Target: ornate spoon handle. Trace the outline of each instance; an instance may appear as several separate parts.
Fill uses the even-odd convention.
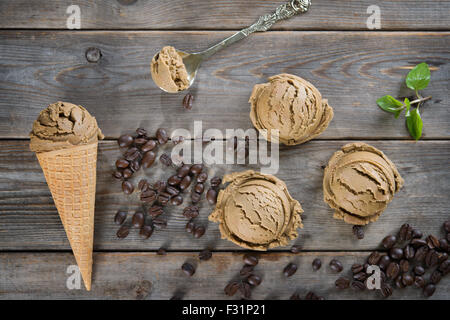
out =
[[[278,6],[275,12],[271,14],[267,14],[260,17],[257,22],[246,28],[240,31],[228,38],[208,49],[200,53],[203,59],[207,59],[218,51],[236,42],[245,38],[251,34],[255,32],[264,32],[270,29],[276,22],[290,18],[298,13],[302,13],[307,12],[311,4],[311,0],[292,0],[288,3]]]

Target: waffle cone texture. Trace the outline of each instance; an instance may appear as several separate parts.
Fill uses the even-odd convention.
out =
[[[38,153],[36,154],[44,174],[63,225],[82,276],[85,286],[88,292],[91,288],[92,263],[94,224],[95,192],[96,192],[96,172],[97,154],[98,142],[89,144],[60,150]]]

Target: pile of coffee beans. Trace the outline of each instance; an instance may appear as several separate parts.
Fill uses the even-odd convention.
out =
[[[183,194],[191,187],[191,204],[184,209],[183,214],[189,221],[186,226],[186,231],[192,234],[196,238],[202,237],[206,230],[204,225],[196,225],[193,220],[199,215],[199,208],[196,204],[201,200],[209,176],[201,163],[192,165],[182,163],[179,167],[175,166],[169,154],[163,153],[159,158],[160,163],[169,168],[175,168],[176,172],[165,181],[158,181],[150,184],[146,179],[141,179],[137,186],[140,200],[144,203],[143,211],[133,218],[144,223],[139,224],[132,222],[133,226],[141,228],[140,235],[146,239],[152,235],[154,226],[162,228],[167,227],[167,221],[160,217],[164,212],[163,208],[169,204],[176,206],[182,205],[185,201]],[[170,140],[166,129],[160,128],[155,132],[155,138],[150,137],[145,129],[139,127],[134,135],[124,134],[118,140],[119,146],[123,152],[123,158],[116,160],[116,169],[112,176],[122,181],[122,189],[125,194],[129,195],[135,192],[136,188],[129,179],[142,167],[149,168],[154,164],[157,158],[156,153],[158,146],[164,145]],[[206,194],[207,201],[212,205],[216,204],[218,191],[221,181],[221,177],[215,177],[210,180],[210,188]],[[130,227],[126,225],[116,234],[122,238],[127,237]],[[174,144],[182,142],[184,138],[173,139]],[[121,219],[120,214],[116,219]],[[150,206],[147,210],[145,206]],[[151,220],[146,224],[146,220]]]
[[[245,254],[243,258],[244,264],[239,273],[239,279],[231,281],[224,289],[225,294],[229,296],[234,296],[239,290],[243,299],[251,299],[251,290],[255,287],[260,285],[262,281],[262,277],[254,272],[254,268],[259,263],[259,259],[256,255],[250,254]]]
[[[393,294],[394,289],[401,289],[413,285],[417,288],[421,289],[425,297],[429,297],[433,295],[439,282],[445,276],[450,272],[450,263],[448,256],[450,250],[448,238],[450,231],[450,220],[442,224],[447,237],[439,239],[433,235],[429,235],[425,238],[420,230],[414,228],[408,224],[403,224],[400,229],[397,235],[389,235],[382,239],[381,245],[387,252],[380,252],[376,251],[371,253],[364,264],[353,264],[351,269],[352,275],[352,281],[346,277],[342,277],[337,280],[335,284],[338,289],[345,289],[351,287],[357,290],[366,290],[368,278],[367,270],[370,265],[376,265],[380,267],[381,285],[380,294],[386,298]],[[430,276],[425,277],[427,270],[429,270]]]

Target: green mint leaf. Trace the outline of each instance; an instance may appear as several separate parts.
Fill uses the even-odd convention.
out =
[[[430,70],[427,64],[425,63],[421,63],[412,69],[409,73],[406,78],[406,83],[408,87],[409,88],[416,91],[425,89],[428,85],[430,81],[431,75]]]
[[[403,111],[404,107],[401,101],[398,100],[389,95],[377,99],[377,103],[380,108],[387,112],[394,113],[395,117],[398,118],[398,117],[401,113]]]
[[[420,139],[422,135],[423,123],[418,108],[414,108],[416,109],[409,109],[406,113],[406,122],[408,130],[410,134],[416,141]]]

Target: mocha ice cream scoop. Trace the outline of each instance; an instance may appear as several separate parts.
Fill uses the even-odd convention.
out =
[[[281,74],[268,78],[269,82],[264,84],[258,84],[254,88],[249,101],[251,105],[250,117],[253,124],[267,140],[274,142],[274,135],[277,135],[279,142],[288,145],[296,145],[301,144],[314,138],[323,132],[328,126],[333,117],[333,110],[329,105],[327,100],[323,99],[317,88],[307,81],[294,75],[286,74]]]
[[[102,133],[98,126],[95,118],[89,114],[87,110],[81,106],[65,102],[57,102],[48,106],[46,109],[42,110],[36,121],[34,122],[32,131],[30,134],[30,149],[38,153],[70,148],[74,146],[83,145],[94,143],[104,138]]]
[[[297,228],[303,228],[300,215],[303,211],[299,202],[291,197],[284,182],[274,176],[260,173],[251,170],[224,175],[223,183],[231,182],[226,189],[220,191],[214,212],[209,216],[209,220],[220,223],[221,237],[229,240],[242,247],[255,250],[266,250],[270,248],[287,245],[290,240],[295,239],[298,235]]]
[[[402,187],[404,182],[395,165],[386,157],[384,153],[372,146],[362,143],[351,143],[346,145],[332,156],[325,170],[323,182],[324,200],[335,212],[333,217],[337,219],[341,219],[350,224],[355,225],[365,225],[378,219],[387,206],[393,199],[395,193]]]

